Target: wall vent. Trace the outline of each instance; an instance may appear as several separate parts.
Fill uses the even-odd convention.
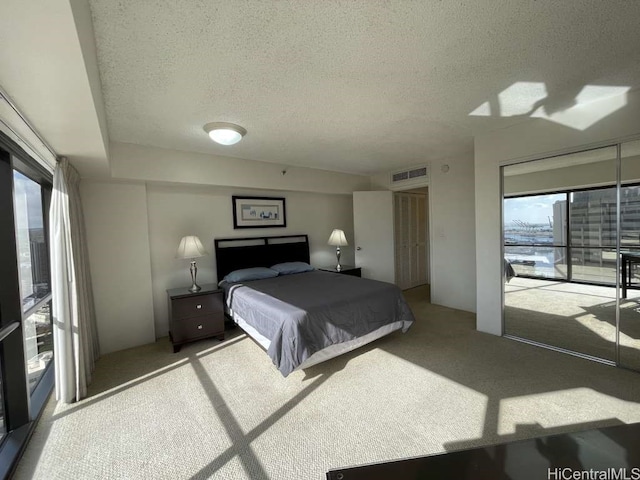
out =
[[[392,175],[392,181],[394,182],[406,180],[409,178],[409,172],[407,171],[402,172],[396,173]]]
[[[426,185],[428,182],[428,166],[420,166],[397,172],[391,173],[390,180],[391,185],[394,186],[417,183]]]

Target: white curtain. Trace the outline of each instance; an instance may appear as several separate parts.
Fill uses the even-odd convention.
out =
[[[50,212],[50,233],[52,281],[52,296],[56,398],[66,403],[73,402],[85,398],[99,352],[94,304],[91,283],[82,211],[79,192],[79,174],[64,158],[55,167]]]

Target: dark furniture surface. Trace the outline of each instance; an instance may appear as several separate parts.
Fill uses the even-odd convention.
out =
[[[621,254],[621,271],[622,277],[621,285],[622,291],[622,298],[627,299],[627,289],[640,289],[640,285],[632,283],[633,273],[633,265],[637,265],[640,264],[640,252],[626,252]]]
[[[395,479],[414,480],[423,479],[490,480],[507,479],[514,480],[538,478],[575,478],[567,476],[567,472],[580,471],[616,469],[616,473],[626,468],[626,476],[606,478],[634,478],[632,474],[640,475],[640,423],[636,423],[570,433],[555,435],[429,456],[369,465],[331,470],[326,474],[327,480],[370,480]]]
[[[281,236],[246,237],[242,238],[222,238],[214,240],[216,261],[217,277],[219,282],[229,273],[235,270],[256,267],[269,267],[279,263],[299,261],[308,263],[310,262],[308,235],[286,235]]]
[[[328,266],[318,267],[318,270],[336,273],[354,276],[361,277],[361,269],[362,268],[348,265],[341,265],[341,269],[337,270],[335,265],[333,266]]]
[[[172,343],[174,353],[178,352],[184,343],[216,336],[220,340],[224,339],[225,320],[224,313],[224,297],[223,290],[218,288],[215,284],[202,285],[201,291],[194,293],[190,292],[187,287],[171,289],[167,290],[169,306],[169,319],[170,339]]]

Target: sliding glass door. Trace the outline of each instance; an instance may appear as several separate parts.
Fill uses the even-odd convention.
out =
[[[504,335],[614,363],[618,363],[618,342],[617,291],[619,280],[619,242],[627,243],[632,249],[633,229],[619,233],[618,172],[618,145],[605,147],[503,167],[503,246],[505,265],[513,270],[515,277],[505,276],[504,303]],[[629,175],[627,188],[636,189],[634,182],[640,186],[640,176]],[[634,196],[629,189],[629,199]]]
[[[621,284],[619,306],[619,364],[640,371],[640,183],[640,140],[621,144],[621,155],[620,222]]]

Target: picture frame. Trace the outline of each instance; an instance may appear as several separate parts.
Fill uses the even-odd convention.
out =
[[[259,228],[263,228],[286,227],[286,205],[285,198],[281,197],[232,196],[234,229]]]

